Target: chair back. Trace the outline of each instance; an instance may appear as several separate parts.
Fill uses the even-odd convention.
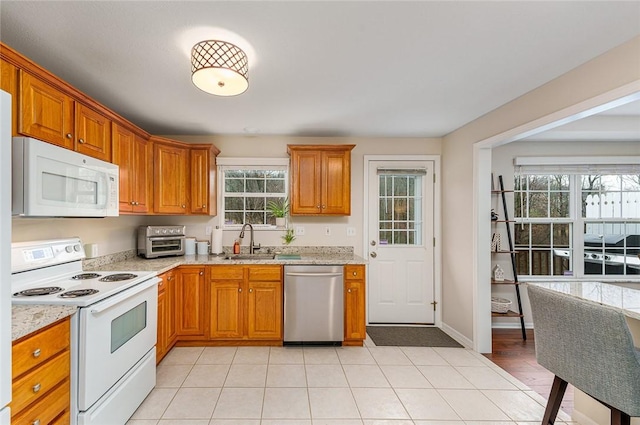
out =
[[[528,292],[532,310],[534,329],[536,356],[538,363],[562,379],[595,398],[631,416],[640,416],[640,350],[634,346],[633,339],[624,315],[620,310],[533,285],[528,285]]]

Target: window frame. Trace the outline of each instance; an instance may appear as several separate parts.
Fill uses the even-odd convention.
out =
[[[218,200],[220,208],[219,219],[221,229],[226,230],[240,230],[244,224],[227,224],[225,218],[227,213],[225,199],[226,192],[225,187],[225,171],[230,170],[273,170],[284,171],[284,188],[283,197],[289,198],[290,175],[289,158],[262,158],[218,157],[216,161],[218,168],[219,177],[218,182]],[[254,229],[263,231],[282,230],[275,225],[267,224],[252,224]],[[248,212],[245,208],[244,213]],[[236,194],[240,192],[232,192]]]
[[[570,263],[571,275],[519,275],[519,278],[534,280],[544,280],[561,278],[566,279],[617,280],[635,280],[640,279],[640,275],[634,274],[601,274],[585,274],[585,227],[587,223],[629,223],[640,225],[640,218],[630,217],[600,217],[596,218],[588,217],[583,217],[582,210],[582,175],[611,175],[640,174],[640,156],[629,156],[627,157],[573,157],[569,158],[553,157],[522,157],[514,159],[514,184],[519,175],[569,175],[569,217],[516,217],[517,203],[517,196],[513,198],[514,227],[521,223],[530,224],[539,224],[570,223],[571,236],[570,241]],[[532,252],[530,248],[523,252]],[[627,246],[625,241],[624,247],[626,251]],[[532,270],[530,264],[528,272]],[[527,205],[527,216],[529,210]],[[603,247],[605,253],[607,248]]]

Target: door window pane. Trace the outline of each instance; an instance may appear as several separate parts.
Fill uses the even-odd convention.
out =
[[[379,175],[379,214],[378,219],[379,239],[381,245],[418,245],[422,244],[421,236],[423,219],[422,202],[422,181],[423,175],[399,174],[388,173]]]

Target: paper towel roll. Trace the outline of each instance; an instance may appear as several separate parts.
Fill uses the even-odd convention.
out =
[[[211,254],[218,254],[223,253],[223,233],[222,229],[217,228],[212,230],[211,237]]]

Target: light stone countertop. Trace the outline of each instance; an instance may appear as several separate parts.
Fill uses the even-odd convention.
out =
[[[115,271],[155,271],[159,274],[163,273],[181,265],[229,265],[246,264],[250,265],[265,264],[272,264],[285,265],[289,264],[310,265],[333,265],[364,264],[368,263],[365,259],[356,255],[348,253],[333,254],[315,253],[301,253],[301,260],[285,259],[275,259],[229,260],[225,259],[224,256],[208,255],[195,255],[171,257],[164,257],[153,259],[148,259],[137,257],[122,261],[91,267],[87,267],[86,270]]]
[[[556,281],[554,282],[528,282],[525,284],[538,286],[577,297],[578,298],[621,309],[625,315],[636,320],[640,320],[640,282],[636,283],[628,282],[613,282],[609,283],[601,282],[577,281]]]
[[[78,308],[74,306],[32,305],[12,305],[12,342],[22,337],[34,332],[59,320],[65,318],[74,314]]]

